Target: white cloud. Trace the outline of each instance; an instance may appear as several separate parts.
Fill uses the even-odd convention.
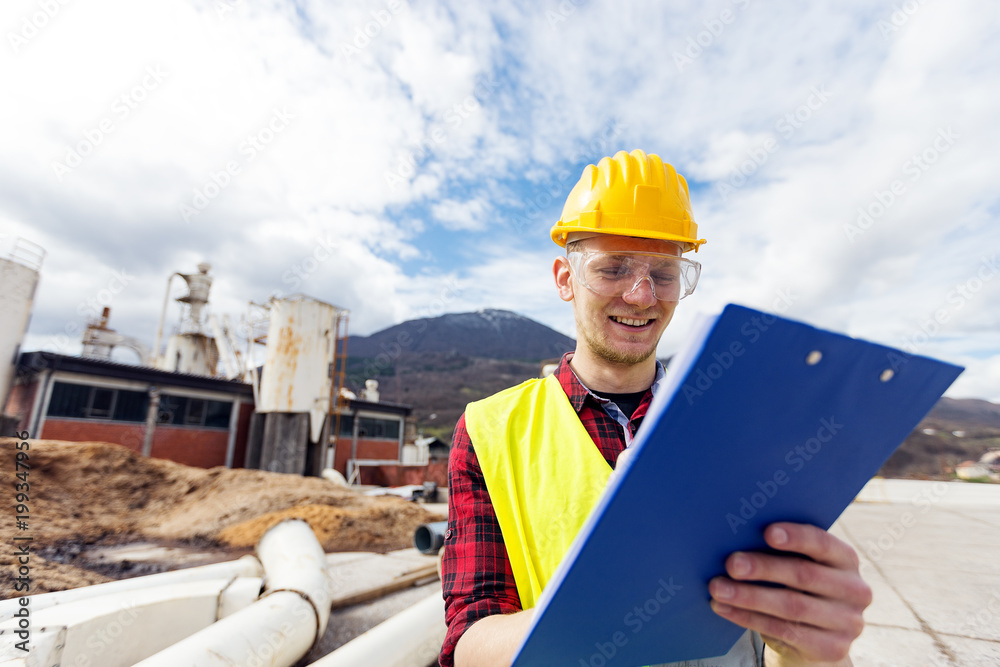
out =
[[[449,200],[442,201],[434,204],[431,210],[433,218],[447,228],[454,230],[474,230],[486,228],[489,224],[487,204],[483,201],[477,199],[460,202]]]
[[[995,175],[1000,172],[1000,129],[993,118],[1000,99],[1000,18],[987,0],[926,3],[893,30],[884,29],[893,9],[866,1],[788,6],[718,0],[641,6],[603,1],[554,7],[506,2],[484,7],[473,3],[240,3],[220,15],[214,0],[102,0],[68,4],[15,50],[9,42],[40,9],[34,0],[16,0],[0,9],[0,84],[17,102],[0,106],[0,234],[27,236],[48,249],[29,342],[60,334],[115,269],[137,277],[114,301],[113,327],[151,340],[167,274],[208,258],[216,276],[213,307],[235,313],[274,290],[298,290],[352,309],[352,332],[367,333],[431,309],[511,308],[572,334],[572,311],[554,295],[549,270],[556,249],[545,234],[583,165],[621,148],[641,147],[662,156],[690,178],[696,217],[709,244],[696,257],[706,265],[699,292],[681,306],[660,352],[675,350],[694,311],[735,301],[766,309],[791,289],[791,316],[893,345],[903,345],[937,309],[948,308],[949,320],[919,352],[968,363],[955,391],[998,397],[1000,282],[987,282],[959,308],[949,297],[999,245]],[[89,152],[61,180],[52,167],[72,150]],[[947,150],[934,149],[942,131],[956,137]],[[859,208],[872,216],[859,235]],[[184,222],[182,203],[198,210]],[[272,127],[276,110],[290,118]],[[692,58],[679,67],[675,52]]]

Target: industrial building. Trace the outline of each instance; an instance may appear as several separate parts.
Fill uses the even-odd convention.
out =
[[[316,475],[331,467],[353,482],[393,485],[430,480],[446,484],[446,463],[429,459],[427,446],[416,446],[410,406],[380,401],[377,382],[369,380],[358,396],[344,387],[348,311],[303,294],[271,299],[262,304],[250,302],[238,328],[207,310],[213,278],[208,264],[199,264],[195,273],[169,275],[156,338],[152,346],[111,329],[109,308],[83,332],[81,357],[46,351],[18,352],[27,326],[44,256],[43,249],[19,239],[12,250],[0,259],[3,305],[12,325],[2,332],[0,356],[14,362],[0,364],[0,395],[5,431],[26,431],[31,438],[118,443],[144,455],[202,467],[251,467],[277,472]],[[163,344],[167,311],[171,301],[181,304],[179,322]],[[131,349],[139,359],[135,366],[111,360],[116,347]],[[185,281],[185,294],[170,297],[175,277]],[[263,364],[254,361],[258,346],[264,346]],[[245,332],[242,344],[234,331]]]

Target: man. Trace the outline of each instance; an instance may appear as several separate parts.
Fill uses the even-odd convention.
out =
[[[568,253],[554,261],[553,272],[558,295],[573,306],[577,332],[576,351],[565,356],[552,378],[530,381],[468,406],[455,431],[450,461],[450,507],[443,562],[443,582],[449,631],[441,654],[441,667],[509,665],[530,624],[536,601],[632,440],[665,373],[654,357],[657,345],[680,299],[694,291],[701,266],[680,256],[700,246],[685,179],[658,157],[635,149],[587,166],[550,235]],[[726,575],[711,580],[708,590],[715,613],[749,630],[726,656],[692,664],[731,666],[851,665],[847,650],[863,628],[862,614],[872,595],[858,573],[858,558],[851,547],[815,526],[779,522],[766,528],[765,539],[774,550],[791,554],[735,553],[726,560]],[[609,576],[628,566],[626,553],[620,562],[608,563]]]

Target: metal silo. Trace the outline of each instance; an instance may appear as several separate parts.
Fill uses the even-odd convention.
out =
[[[348,311],[301,294],[271,301],[264,365],[261,371],[259,392],[248,450],[247,465],[277,472],[301,473],[321,466],[329,443],[321,443],[325,421],[333,405],[333,372],[339,331]]]
[[[2,414],[14,375],[19,350],[30,319],[35,291],[39,280],[40,271],[45,252],[41,247],[23,238],[17,238],[8,252],[0,258],[0,311],[3,315],[3,326],[0,326],[0,414]]]

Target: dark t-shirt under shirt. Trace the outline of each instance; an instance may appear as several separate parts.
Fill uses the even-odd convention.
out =
[[[593,391],[594,394],[602,398],[614,402],[625,416],[630,419],[638,407],[646,391],[635,392],[637,393],[624,393],[626,394]]]

